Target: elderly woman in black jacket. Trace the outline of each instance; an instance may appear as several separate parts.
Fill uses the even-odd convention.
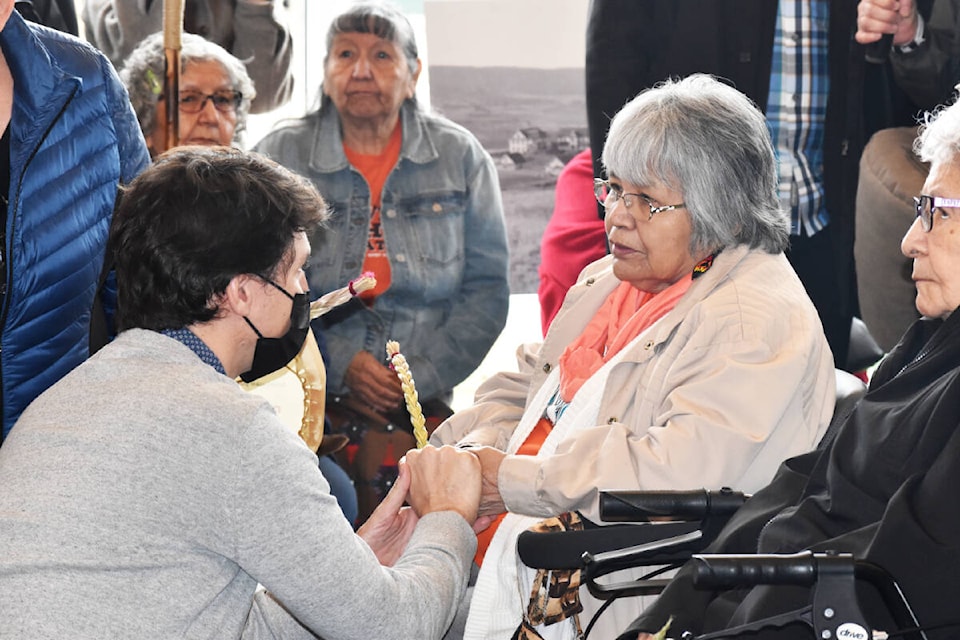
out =
[[[936,113],[922,128],[916,146],[921,159],[931,163],[931,172],[916,200],[916,218],[902,241],[901,250],[913,262],[912,275],[917,287],[916,307],[923,317],[912,326],[874,374],[868,392],[827,449],[785,461],[772,483],[756,494],[737,512],[708,553],[789,553],[805,550],[846,552],[884,567],[894,576],[930,639],[956,637],[957,577],[960,573],[960,508],[955,497],[960,478],[960,313],[955,312],[960,305],[960,103]],[[671,636],[678,638],[683,631],[708,632],[797,609],[809,601],[807,588],[760,587],[728,592],[704,592],[693,590],[690,567],[686,567],[621,638],[646,639],[672,616]],[[887,613],[872,600],[860,601],[873,628],[893,630]],[[796,624],[763,632],[762,638],[810,638],[809,628]]]

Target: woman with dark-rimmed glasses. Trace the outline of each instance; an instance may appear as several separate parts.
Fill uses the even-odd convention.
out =
[[[182,37],[181,72],[179,83],[179,138],[182,145],[209,145],[238,146],[240,134],[244,131],[252,100],[256,94],[253,83],[242,62],[218,45],[196,35],[184,33]],[[126,87],[152,156],[165,149],[164,131],[157,125],[166,121],[166,102],[163,97],[164,61],[163,33],[156,33],[143,40],[126,60],[120,76]]]

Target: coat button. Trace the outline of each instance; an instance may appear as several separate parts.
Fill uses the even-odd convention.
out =
[[[443,209],[441,204],[437,202],[434,202],[432,206],[432,210],[434,213],[438,213],[442,212]]]
[[[406,262],[407,258],[406,258],[405,254],[396,254],[395,258],[397,262],[402,263]]]
[[[618,422],[618,421],[617,417],[613,416],[612,416],[607,419],[607,424],[612,424]]]
[[[547,363],[543,365],[543,369],[544,373],[549,373],[552,369],[552,365],[549,363]]]
[[[585,281],[585,285],[588,286],[590,286],[594,284],[596,280],[595,279],[594,277],[590,277]]]
[[[398,215],[395,209],[391,208],[386,211],[386,216],[389,218],[394,218]]]
[[[650,340],[651,341],[646,342],[644,346],[644,349],[647,350],[651,349],[654,345],[654,341]]]

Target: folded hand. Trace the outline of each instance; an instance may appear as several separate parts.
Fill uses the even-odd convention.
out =
[[[403,400],[403,392],[397,374],[367,351],[360,351],[352,359],[344,375],[344,381],[353,396],[360,401],[380,412],[387,413],[400,407]]]

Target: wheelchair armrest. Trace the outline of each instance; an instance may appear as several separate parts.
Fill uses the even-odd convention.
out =
[[[724,488],[718,491],[710,491],[703,489],[688,491],[605,491],[600,493],[599,508],[601,520],[609,522],[643,522],[661,518],[686,521],[695,520],[703,520],[709,517],[721,518],[724,522],[743,504],[747,497],[744,493]]]
[[[697,589],[714,590],[748,587],[762,584],[769,585],[788,585],[811,586],[816,582],[822,563],[833,565],[833,571],[847,571],[852,577],[854,569],[853,557],[848,554],[814,554],[808,551],[792,554],[727,554],[693,555],[694,568],[693,583]]]
[[[845,616],[851,616],[857,620],[864,620],[856,601],[856,592],[852,585],[856,579],[870,584],[877,590],[894,621],[901,630],[909,630],[903,636],[918,640],[927,640],[917,618],[898,583],[885,569],[867,561],[857,560],[849,553],[803,551],[795,554],[716,555],[694,555],[693,585],[698,589],[713,590],[741,588],[759,585],[789,585],[810,586],[814,588],[813,613],[824,610],[828,606],[832,609],[842,608]],[[764,621],[739,627],[740,631],[761,626]],[[812,625],[817,632],[821,621],[814,615]],[[728,637],[719,633],[716,637]]]
[[[524,532],[517,539],[517,553],[526,566],[537,569],[583,570],[583,581],[594,596],[602,599],[659,592],[663,585],[655,581],[634,581],[627,583],[599,584],[596,579],[621,570],[637,567],[661,565],[678,566],[712,542],[724,524],[746,499],[745,494],[725,488],[718,491],[697,490],[689,491],[601,492],[600,499],[601,518],[608,521],[641,523],[600,526],[584,521],[585,529],[580,531]]]
[[[712,539],[729,517],[746,499],[743,493],[724,488],[719,491],[696,490],[692,491],[625,491],[600,493],[600,518],[608,522],[639,522],[644,524],[602,526],[598,527],[587,522],[583,531],[523,532],[518,538],[518,553],[524,564],[533,568],[578,569],[584,566],[584,554],[595,556],[627,548],[633,548],[703,529],[707,542]],[[674,552],[667,561],[660,555],[648,564],[683,561],[689,558],[690,554],[703,548],[705,544],[688,551],[681,557]],[[670,548],[672,542],[667,541],[665,547]],[[642,561],[642,554],[636,558]]]
[[[524,530],[518,538],[517,548],[520,559],[526,566],[537,569],[583,569],[585,554],[595,556],[644,544],[654,543],[696,531],[700,526],[698,522],[668,522],[626,525],[596,526],[580,531],[537,532]],[[691,551],[687,551],[685,558],[689,558]]]

